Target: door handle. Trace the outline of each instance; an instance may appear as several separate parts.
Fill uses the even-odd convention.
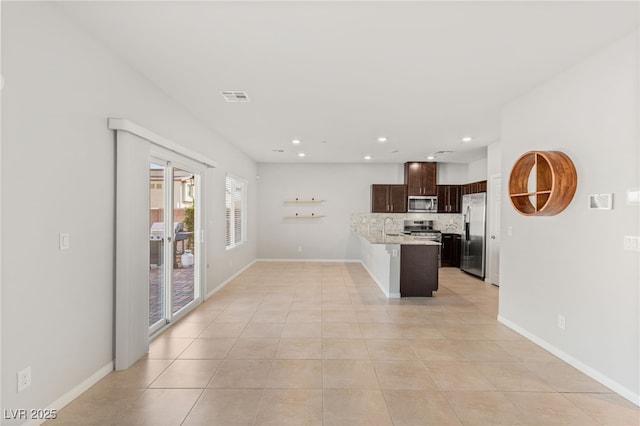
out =
[[[491,239],[494,239],[495,241],[496,237],[495,235],[491,235]]]

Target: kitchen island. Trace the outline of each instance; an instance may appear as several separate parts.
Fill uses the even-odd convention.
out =
[[[416,237],[400,234],[379,234],[375,236],[356,234],[360,239],[360,250],[362,264],[388,298],[413,297],[430,297],[438,288],[438,252],[440,243]]]

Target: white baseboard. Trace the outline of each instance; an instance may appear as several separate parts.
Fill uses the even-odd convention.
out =
[[[609,388],[615,392],[636,405],[640,406],[640,394],[636,393],[589,366],[580,361],[541,338],[527,331],[516,324],[498,314],[498,321],[520,334],[564,361],[598,382]]]
[[[82,382],[63,395],[47,407],[47,410],[60,410],[87,390],[103,378],[114,370],[114,362],[111,361],[90,376]],[[23,424],[25,425],[32,426],[39,425],[45,422],[44,420],[33,419]]]
[[[237,277],[258,261],[254,260],[248,264],[219,285],[215,288],[207,293],[204,298],[204,301],[208,300],[208,299],[227,285]]]
[[[360,259],[303,259],[297,258],[293,259],[279,258],[261,258],[256,260],[259,262],[300,262],[305,263],[303,262],[314,263],[361,263]]]

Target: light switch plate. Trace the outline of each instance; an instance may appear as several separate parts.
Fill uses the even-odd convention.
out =
[[[70,237],[68,233],[60,233],[59,236],[59,249],[62,250],[66,250],[70,248]]]
[[[629,251],[640,251],[640,237],[636,236],[624,236],[624,250]]]
[[[558,317],[558,328],[562,330],[565,330],[566,326],[566,319],[564,315],[559,314]]]
[[[613,193],[608,193],[606,194],[589,194],[589,209],[604,210],[611,210],[613,207]]]

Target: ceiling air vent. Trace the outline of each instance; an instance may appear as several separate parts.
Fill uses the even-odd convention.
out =
[[[437,155],[443,155],[452,153],[455,151],[448,150],[444,150],[442,151],[438,151],[434,154]]]
[[[247,93],[243,91],[222,91],[221,93],[227,102],[249,102],[249,99]]]

